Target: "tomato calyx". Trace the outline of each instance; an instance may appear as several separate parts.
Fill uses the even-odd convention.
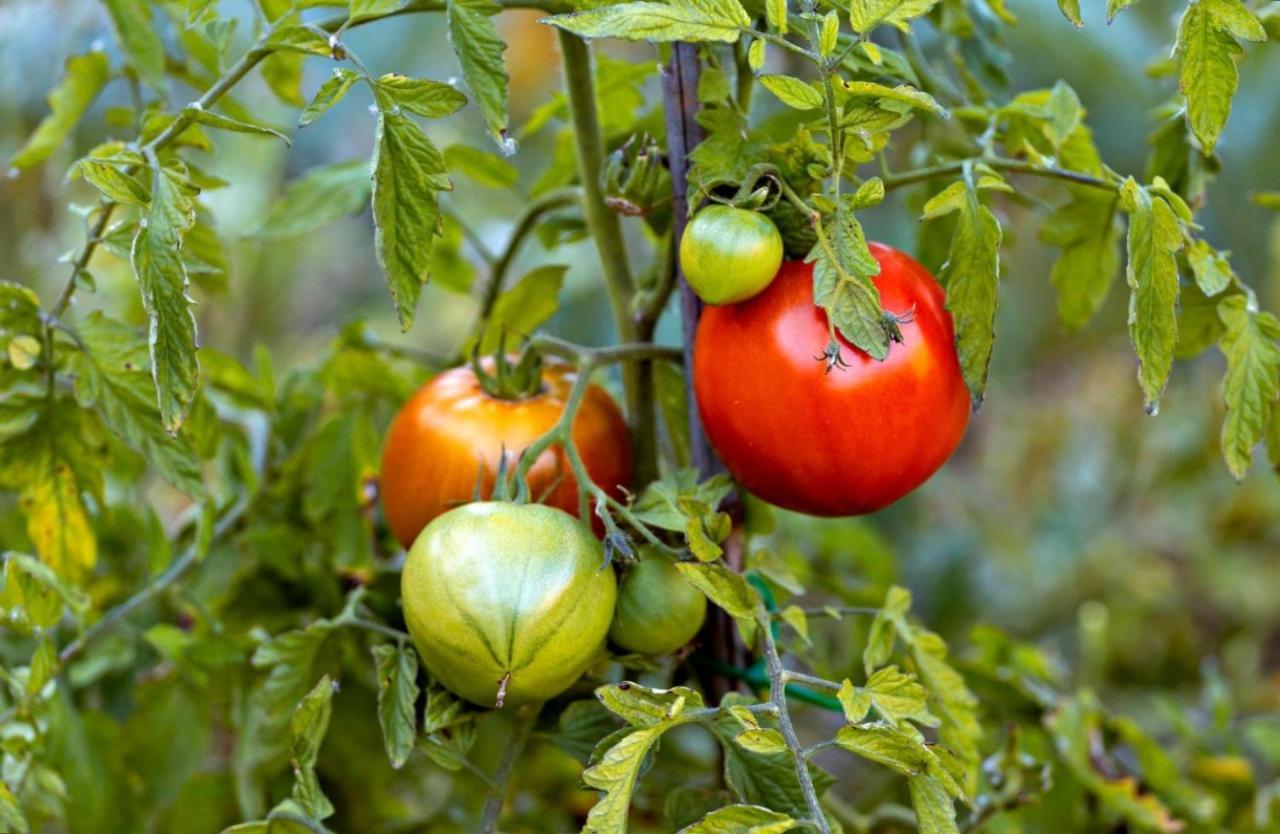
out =
[[[498,348],[492,357],[481,356],[478,345],[472,353],[471,365],[482,390],[488,395],[498,399],[516,401],[530,398],[544,392],[542,356],[535,350],[525,349],[513,359],[506,349],[505,332],[499,342]]]

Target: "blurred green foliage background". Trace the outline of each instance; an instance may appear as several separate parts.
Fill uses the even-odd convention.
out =
[[[1000,213],[1007,240],[991,389],[957,457],[916,495],[869,519],[820,521],[782,514],[765,540],[820,600],[877,605],[894,581],[913,589],[917,613],[964,657],[978,657],[982,643],[965,637],[975,625],[992,625],[1041,649],[1064,683],[1095,686],[1109,705],[1126,709],[1161,738],[1193,739],[1196,725],[1209,732],[1211,753],[1240,752],[1216,721],[1275,714],[1280,707],[1280,477],[1260,465],[1239,485],[1230,478],[1218,450],[1220,355],[1179,363],[1158,417],[1145,416],[1124,329],[1125,295],[1115,285],[1102,315],[1079,334],[1062,333],[1047,277],[1053,253],[1037,241],[1038,208],[1005,202]],[[267,239],[255,235],[285,183],[315,165],[370,156],[374,120],[361,96],[352,95],[328,117],[294,134],[294,144],[220,133],[207,167],[231,184],[207,198],[230,253],[225,285],[196,289],[202,343],[249,362],[258,344],[270,347],[277,372],[316,364],[345,321],[362,319],[385,340],[445,354],[456,349],[472,322],[476,300],[434,284],[424,292],[415,329],[402,336],[375,261],[368,209],[309,235]],[[1108,27],[1101,24],[1102,3],[1089,3],[1090,25],[1076,32],[1047,0],[1009,0],[1020,22],[1010,37],[1012,94],[1067,79],[1081,95],[1102,156],[1116,171],[1141,174],[1147,150],[1148,112],[1168,95],[1168,79],[1153,78],[1183,5],[1175,0],[1145,0]],[[1280,190],[1276,152],[1280,126],[1280,49],[1251,49],[1241,68],[1241,85],[1219,153],[1224,170],[1207,191],[1206,232],[1272,310],[1280,305],[1280,226],[1276,213],[1247,200],[1252,192]],[[89,187],[63,179],[68,164],[96,143],[128,133],[106,125],[104,109],[124,102],[125,88],[114,84],[81,123],[74,145],[41,167],[0,181],[0,278],[33,286],[47,303],[66,278],[60,256],[83,240],[83,221],[66,207],[68,197],[88,205]],[[9,158],[45,113],[44,95],[60,78],[63,59],[97,40],[114,49],[106,13],[93,0],[8,0],[0,5],[0,159]],[[517,188],[490,188],[459,175],[444,203],[488,247],[497,249],[555,152],[554,129],[519,137]],[[351,32],[347,39],[375,70],[444,79],[459,75],[439,16],[418,15]],[[526,247],[514,272],[554,259],[572,265],[551,330],[589,344],[609,339],[609,317],[588,241],[549,254],[536,244]],[[519,125],[554,93],[560,77],[554,39],[533,13],[507,13],[500,18],[512,74],[512,123]],[[144,320],[128,264],[103,251],[91,265],[99,289],[77,296],[77,311],[101,307],[140,325]],[[591,798],[571,788],[577,767],[549,753],[547,768],[530,768],[523,795],[554,803],[563,790],[565,820]],[[862,216],[869,236],[914,251],[918,222],[904,199],[897,198]],[[861,640],[846,621],[815,622],[813,638],[833,675],[849,674]],[[250,78],[234,95],[281,126],[291,125],[297,111],[277,102],[259,78]],[[437,145],[487,142],[476,110],[431,125]],[[404,802],[448,804],[448,779],[432,770]],[[326,748],[328,760],[382,759],[376,737],[363,749]],[[323,62],[309,63],[303,90],[310,95],[326,76]],[[673,304],[658,333],[663,341],[678,339],[678,315]],[[647,60],[652,47],[602,47],[629,60]],[[365,693],[337,701],[337,710],[371,710]],[[653,797],[680,782],[679,770],[657,778]],[[712,755],[691,738],[686,751],[694,762]],[[352,777],[349,801],[374,788]],[[478,265],[473,243],[463,243],[459,256]],[[659,101],[653,76],[644,101]],[[453,262],[449,274],[466,277],[468,268]]]

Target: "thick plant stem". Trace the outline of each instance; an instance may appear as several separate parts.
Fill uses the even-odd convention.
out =
[[[485,834],[496,834],[507,790],[515,763],[522,751],[536,721],[540,708],[539,704],[520,708],[517,712],[514,733],[499,763],[497,770],[492,778],[481,820],[481,831]]]
[[[789,715],[786,691],[787,672],[782,666],[767,613],[761,610],[756,617],[767,671],[770,683],[770,701],[777,709],[777,717],[780,730],[792,754],[795,772],[811,816],[812,826],[822,834],[831,834],[830,829],[820,803],[808,766],[804,748],[800,743]]]
[[[671,46],[670,60],[661,70],[673,204],[672,239],[673,256],[677,253],[689,213],[688,194],[688,153],[702,140],[702,131],[696,120],[699,105],[697,94],[700,75],[698,48],[694,44],[676,43]],[[686,372],[690,459],[700,478],[706,479],[724,470],[710,444],[701,421],[692,384],[693,347],[703,304],[685,280],[676,257],[674,268],[679,290]],[[744,665],[745,654],[732,621],[725,613],[716,608],[710,612],[698,640],[715,663],[700,676],[710,702],[715,703],[737,686],[736,681],[713,668],[716,663],[731,667]],[[743,567],[742,536],[736,530],[725,543],[725,562],[738,571]]]
[[[569,104],[573,123],[586,223],[597,248],[618,339],[624,343],[638,339],[636,323],[631,313],[634,285],[619,218],[604,202],[600,181],[606,148],[599,120],[591,53],[586,42],[562,30],[558,34]],[[643,473],[652,472],[657,453],[652,398],[645,398],[641,374],[649,371],[639,366],[624,367],[622,376],[628,417],[631,429],[633,450],[638,470]],[[636,485],[643,485],[643,479],[638,477]]]

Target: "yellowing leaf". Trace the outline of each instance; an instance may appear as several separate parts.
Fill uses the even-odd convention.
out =
[[[1231,295],[1218,304],[1218,313],[1226,328],[1220,340],[1220,347],[1227,361],[1227,368],[1222,385],[1222,395],[1227,407],[1221,434],[1222,451],[1233,477],[1242,479],[1251,465],[1253,447],[1258,443],[1277,409],[1276,401],[1280,394],[1280,324],[1273,315],[1249,310],[1244,295]]]
[[[1121,196],[1129,215],[1127,280],[1131,291],[1128,321],[1131,341],[1139,360],[1139,378],[1148,412],[1154,413],[1171,371],[1177,334],[1176,307],[1178,296],[1178,277],[1176,255],[1183,245],[1183,235],[1176,216],[1164,198],[1153,195],[1130,179],[1123,186]]]
[[[939,0],[850,0],[849,9],[852,28],[862,36],[880,25],[891,25],[906,33],[910,28],[909,21],[929,13]]]
[[[1188,119],[1191,128],[1207,154],[1211,154],[1226,123],[1238,82],[1236,59],[1242,50],[1236,38],[1258,41],[1266,40],[1266,34],[1260,22],[1239,0],[1195,0],[1188,7],[1180,22],[1175,53],[1179,60],[1181,89],[1187,99]]]
[[[795,109],[804,110],[816,109],[823,106],[823,96],[813,85],[793,77],[782,75],[766,75],[759,78],[759,82],[787,106]]]

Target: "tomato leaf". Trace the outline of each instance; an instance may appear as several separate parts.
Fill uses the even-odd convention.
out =
[[[95,311],[76,326],[77,342],[80,350],[72,356],[70,368],[75,377],[76,398],[84,408],[96,408],[110,428],[127,444],[158,469],[161,475],[186,494],[198,498],[203,496],[205,491],[196,455],[187,438],[166,433],[161,426],[143,340],[135,329]]]
[[[1073,188],[1071,198],[1046,217],[1039,231],[1041,240],[1062,250],[1052,269],[1050,280],[1057,290],[1059,317],[1065,327],[1075,330],[1085,325],[1101,307],[1119,270],[1119,246],[1120,228],[1117,216],[1118,203],[1114,196],[1096,189]]]
[[[95,51],[69,58],[66,63],[64,76],[58,86],[51,91],[47,97],[50,112],[9,162],[11,166],[18,169],[31,168],[46,159],[68,136],[106,83],[110,74],[106,53]]]
[[[1228,363],[1222,386],[1222,395],[1227,408],[1221,432],[1222,450],[1230,471],[1237,480],[1243,479],[1252,462],[1252,451],[1273,419],[1280,390],[1280,323],[1273,315],[1250,310],[1243,295],[1233,295],[1218,303],[1218,313],[1225,327],[1219,345]]]
[[[938,275],[947,292],[947,306],[955,321],[957,347],[962,370],[976,410],[983,399],[994,338],[995,320],[997,305],[1002,230],[994,214],[980,200],[970,172],[964,180],[957,181],[931,199],[924,207],[924,219],[931,219],[956,211],[958,216],[947,259]]]
[[[313,231],[341,217],[357,213],[368,203],[371,193],[369,162],[363,159],[354,159],[314,168],[298,179],[290,183],[284,194],[272,207],[262,224],[255,232],[256,236],[267,238],[291,237]]]
[[[441,216],[436,197],[437,191],[451,189],[442,155],[413,120],[399,112],[393,102],[380,96],[372,195],[375,230],[375,246],[379,263],[387,279],[402,328],[407,331],[412,324],[419,295],[428,278],[433,240],[441,234]]]
[[[156,91],[165,92],[168,88],[166,73],[166,56],[163,43],[152,21],[152,11],[146,0],[103,0],[112,20],[128,60]]]
[[[584,38],[606,37],[657,42],[687,41],[735,43],[742,30],[751,27],[751,19],[738,0],[672,0],[668,3],[652,2],[641,0],[553,16],[543,21]]]
[[[394,769],[402,768],[413,749],[417,732],[416,702],[419,692],[416,679],[418,670],[417,654],[411,646],[404,645],[381,644],[373,648],[378,680],[378,716],[389,761]]]
[[[449,115],[462,108],[467,102],[466,96],[449,84],[426,79],[417,79],[395,74],[385,74],[375,82],[380,101],[390,101],[397,107],[427,118],[437,118]]]
[[[322,115],[344,98],[350,89],[359,78],[358,74],[351,70],[344,68],[338,68],[333,71],[333,75],[322,84],[315,95],[302,111],[297,121],[298,127],[305,127],[311,124]]]
[[[514,151],[514,146],[508,138],[508,93],[509,79],[503,60],[506,45],[498,35],[492,16],[501,9],[499,5],[488,0],[448,0],[446,9],[451,42],[462,67],[464,80],[481,107],[490,135],[505,150]]]
[[[697,822],[680,830],[677,834],[783,834],[799,827],[798,823],[791,816],[756,805],[732,805],[712,811]]]
[[[1164,198],[1153,194],[1130,179],[1122,187],[1121,200],[1129,214],[1127,280],[1131,291],[1128,321],[1131,341],[1139,360],[1139,378],[1148,412],[1154,414],[1171,370],[1177,334],[1176,307],[1179,292],[1176,254],[1183,246],[1183,234],[1173,210]]]
[[[327,732],[332,712],[332,697],[337,685],[325,674],[301,701],[294,710],[290,723],[291,745],[291,762],[295,778],[292,796],[310,818],[321,820],[333,814],[334,808],[322,790],[315,772],[315,767],[320,747]]]
[[[1189,125],[1208,156],[1212,153],[1229,116],[1232,100],[1238,84],[1236,58],[1242,51],[1238,40],[1266,41],[1266,32],[1258,18],[1238,0],[1195,0],[1188,5],[1179,25],[1175,52],[1180,68],[1180,87],[1187,100]]]
[[[892,25],[904,33],[910,30],[909,20],[928,14],[939,0],[850,0],[849,13],[852,27],[859,35],[865,35],[879,25]]]

